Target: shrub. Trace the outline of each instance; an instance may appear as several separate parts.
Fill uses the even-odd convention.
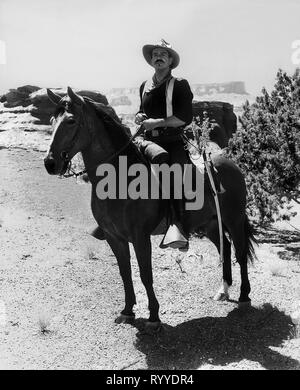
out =
[[[292,199],[299,204],[300,189],[300,69],[297,69],[292,77],[281,70],[278,71],[274,88],[269,94],[265,88],[262,89],[262,95],[257,97],[255,101],[251,106],[248,101],[244,104],[242,114],[239,118],[239,128],[230,141],[226,152],[227,156],[235,161],[244,173],[248,191],[248,213],[260,223],[265,224],[281,219],[289,219],[291,215],[290,208]]]

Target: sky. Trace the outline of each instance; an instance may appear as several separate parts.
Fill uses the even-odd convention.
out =
[[[248,92],[252,94],[258,94],[263,86],[268,89],[272,88],[278,68],[282,68],[289,73],[293,73],[297,65],[291,60],[295,47],[295,41],[300,41],[300,0],[119,0],[0,0],[0,93],[28,84],[44,87],[65,87],[69,85],[74,88],[98,90],[104,92],[112,88],[122,87],[126,88],[137,87],[153,74],[153,70],[145,61],[142,54],[143,45],[157,43],[162,37],[180,54],[180,65],[173,72],[174,76],[186,78],[191,84],[236,81],[244,81]]]

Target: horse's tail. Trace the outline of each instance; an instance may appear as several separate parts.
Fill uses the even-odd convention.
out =
[[[256,234],[254,227],[250,224],[247,214],[244,222],[245,238],[246,241],[245,250],[246,257],[248,262],[250,261],[252,264],[257,258],[253,245],[254,244],[258,245],[258,242],[255,236],[255,232]]]

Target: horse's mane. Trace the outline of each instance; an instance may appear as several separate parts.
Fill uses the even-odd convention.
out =
[[[141,159],[141,155],[137,147],[130,139],[132,135],[130,129],[122,123],[120,119],[112,107],[99,102],[96,102],[88,97],[83,96],[84,101],[90,105],[94,110],[97,116],[104,124],[107,131],[107,134],[112,142],[117,151],[123,148],[127,143],[128,145],[127,151],[131,151]]]

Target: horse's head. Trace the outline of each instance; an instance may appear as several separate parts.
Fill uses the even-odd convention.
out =
[[[83,118],[84,101],[82,97],[77,94],[68,86],[68,92],[66,96],[62,97],[47,89],[48,98],[57,106],[55,112],[51,119],[52,129],[53,130],[52,141],[44,161],[45,167],[49,174],[63,175],[66,171],[69,163],[74,156],[85,148],[89,142],[88,133],[84,128],[84,116]]]

